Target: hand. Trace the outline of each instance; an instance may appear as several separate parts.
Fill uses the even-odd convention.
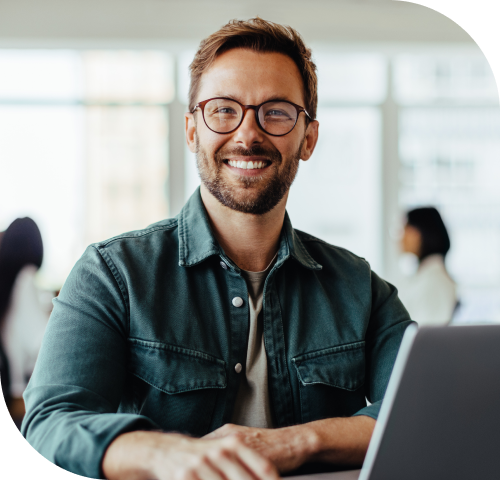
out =
[[[211,439],[234,438],[239,440],[248,447],[270,460],[278,469],[281,472],[287,472],[297,468],[307,461],[310,452],[314,447],[316,439],[312,431],[307,431],[303,428],[299,429],[292,427],[273,429],[245,427],[232,424],[226,424],[202,438],[207,439]]]
[[[276,480],[280,477],[271,462],[244,445],[242,441],[234,437],[210,440],[195,439],[182,435],[153,432],[132,432],[120,436],[109,446],[103,461],[103,470],[106,477],[110,480],[223,480]]]
[[[157,457],[157,461],[154,470],[158,479],[198,480],[274,480],[279,478],[275,467],[267,460],[246,446],[236,437],[227,437],[229,438],[211,440],[185,439],[169,450],[168,454],[161,454]]]
[[[352,417],[338,418],[331,418],[283,428],[271,429],[253,428],[227,424],[202,438],[207,439],[236,438],[274,464],[280,472],[287,472],[295,469],[307,462],[323,462],[352,467],[359,467],[363,462],[376,421],[368,416],[361,415]]]

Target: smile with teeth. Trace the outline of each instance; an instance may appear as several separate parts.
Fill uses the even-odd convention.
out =
[[[245,169],[261,169],[265,168],[268,164],[270,162],[266,161],[242,161],[228,160],[227,163],[231,166],[236,168]]]

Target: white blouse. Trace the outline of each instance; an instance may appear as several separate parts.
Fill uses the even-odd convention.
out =
[[[42,307],[39,297],[39,292],[35,284],[35,275],[37,270],[35,266],[30,265],[25,267],[19,272],[12,289],[10,301],[2,327],[1,338],[4,349],[9,362],[11,381],[11,396],[16,397],[21,397],[26,387],[34,367],[48,320],[48,312]]]
[[[445,267],[444,259],[442,255],[437,254],[426,257],[420,264],[416,274],[401,283],[398,295],[409,312],[412,319],[416,321],[420,326],[425,325],[443,325],[450,322],[457,303],[456,284],[450,277]]]

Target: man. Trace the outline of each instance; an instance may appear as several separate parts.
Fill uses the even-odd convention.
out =
[[[186,118],[186,138],[190,149],[196,154],[202,184],[176,218],[90,246],[77,264],[58,297],[34,375],[26,393],[27,417],[22,430],[34,447],[59,466],[82,475],[115,479],[271,479],[313,461],[358,466],[363,460],[404,330],[411,322],[394,289],[374,274],[363,259],[301,232],[294,231],[285,212],[287,196],[300,161],[310,159],[318,138],[316,76],[310,53],[295,30],[255,18],[247,22],[231,22],[202,42],[191,66],[190,106]]]

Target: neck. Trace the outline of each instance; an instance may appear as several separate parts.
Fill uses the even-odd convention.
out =
[[[222,205],[202,184],[200,189],[203,202],[207,211],[214,235],[228,257],[240,268],[244,270],[256,272],[264,270],[272,260],[278,249],[280,235],[284,220],[286,203],[288,192],[284,197],[270,212],[262,215],[253,215],[236,211]]]

